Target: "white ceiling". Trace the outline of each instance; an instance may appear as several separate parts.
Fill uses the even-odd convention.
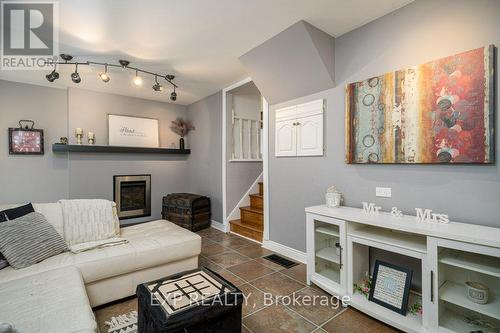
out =
[[[179,85],[177,104],[188,105],[207,96],[247,76],[238,57],[302,19],[334,36],[339,36],[407,4],[413,0],[194,0],[152,0],[148,1],[126,0],[60,0],[60,52],[75,55],[77,60],[91,60],[114,63],[123,58],[130,60],[132,65],[156,72],[176,74],[175,82]],[[68,77],[73,68],[60,69],[61,78],[52,84],[45,80],[45,72],[31,71],[0,71],[0,79],[60,87],[74,86],[87,89],[168,102],[170,93],[169,89],[162,93],[156,93],[150,88],[154,83],[151,78],[144,78],[143,87],[132,86],[131,79],[135,73],[110,68],[111,81],[105,85],[96,75],[103,69],[96,67],[85,68],[81,68],[83,82],[76,86]]]

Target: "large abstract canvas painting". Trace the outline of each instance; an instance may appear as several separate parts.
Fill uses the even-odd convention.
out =
[[[494,46],[487,46],[413,67],[350,84],[346,87],[346,163],[464,163],[485,164],[494,162],[494,92]]]

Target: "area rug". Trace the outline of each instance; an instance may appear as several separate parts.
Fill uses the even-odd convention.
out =
[[[128,314],[118,315],[120,316],[113,317],[108,321],[104,322],[108,328],[108,333],[138,333],[137,322],[137,311],[133,311]]]

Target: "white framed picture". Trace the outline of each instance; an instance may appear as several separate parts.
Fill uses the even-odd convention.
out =
[[[159,123],[158,119],[130,116],[108,114],[108,145],[113,146],[145,147],[150,147],[155,148],[159,147]]]

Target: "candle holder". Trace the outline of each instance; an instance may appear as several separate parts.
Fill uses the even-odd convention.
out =
[[[89,132],[87,138],[88,136],[88,144],[90,145],[94,145],[95,143],[95,134],[93,132]]]
[[[80,145],[82,144],[83,134],[83,129],[81,128],[77,128],[76,127],[75,134],[77,140],[77,144]]]

